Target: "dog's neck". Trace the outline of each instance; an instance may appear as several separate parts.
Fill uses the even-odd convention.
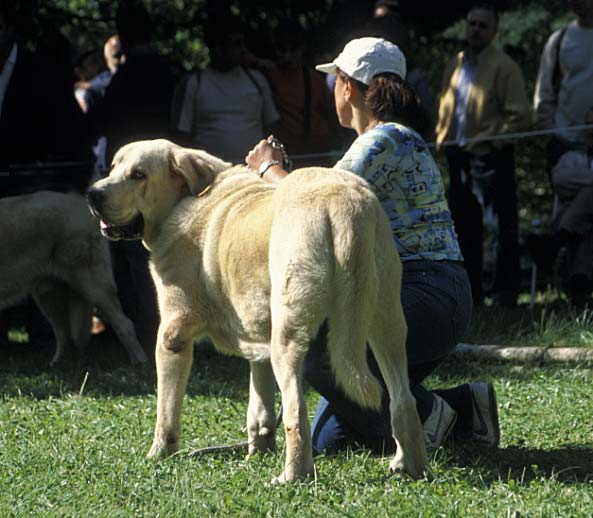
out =
[[[201,217],[206,218],[210,211],[215,210],[218,205],[217,201],[221,195],[230,194],[247,183],[257,182],[267,189],[275,187],[261,181],[254,172],[244,165],[238,165],[226,169],[214,171],[213,181],[198,194],[193,194],[186,190],[180,193],[179,197],[169,205],[166,211],[150,221],[145,221],[145,228],[143,242],[143,246],[150,251],[154,248],[156,242],[159,241],[158,249],[163,248],[163,240],[167,241],[170,228],[172,224],[176,227],[180,225],[175,214],[183,210],[182,205],[187,206],[191,203],[191,213],[195,215],[199,211]],[[214,197],[211,196],[214,191],[218,194]],[[189,220],[185,217],[184,221]]]

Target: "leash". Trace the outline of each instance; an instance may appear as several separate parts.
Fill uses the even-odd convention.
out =
[[[282,157],[282,165],[283,169],[289,173],[292,171],[292,162],[289,158],[285,147],[277,138],[272,135],[269,136],[267,140],[270,145],[275,149],[281,151]]]
[[[189,457],[194,457],[212,454],[240,451],[248,449],[249,445],[249,441],[242,441],[228,445],[217,445],[191,450],[188,454]],[[282,422],[283,407],[281,403],[276,418],[276,428],[278,428]]]

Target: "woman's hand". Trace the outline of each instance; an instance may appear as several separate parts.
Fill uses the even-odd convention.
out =
[[[270,142],[273,137],[271,134],[267,139],[263,139],[246,155],[245,161],[248,166],[258,172],[262,164],[271,160],[278,160],[282,162],[282,151],[274,148]]]

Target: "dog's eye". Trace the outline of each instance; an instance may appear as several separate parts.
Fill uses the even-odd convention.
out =
[[[137,169],[133,169],[130,174],[130,178],[134,180],[144,180],[146,177],[146,175],[141,171]]]

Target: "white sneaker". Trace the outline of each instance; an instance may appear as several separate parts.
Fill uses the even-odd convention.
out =
[[[426,449],[430,451],[437,449],[450,434],[457,419],[457,414],[445,400],[436,394],[433,394],[435,399],[432,410],[428,418],[423,424],[423,430]]]
[[[470,392],[472,397],[473,417],[473,431],[472,435],[474,439],[496,448],[500,442],[500,432],[498,415],[496,398],[493,386],[489,383],[479,382],[469,383]]]

